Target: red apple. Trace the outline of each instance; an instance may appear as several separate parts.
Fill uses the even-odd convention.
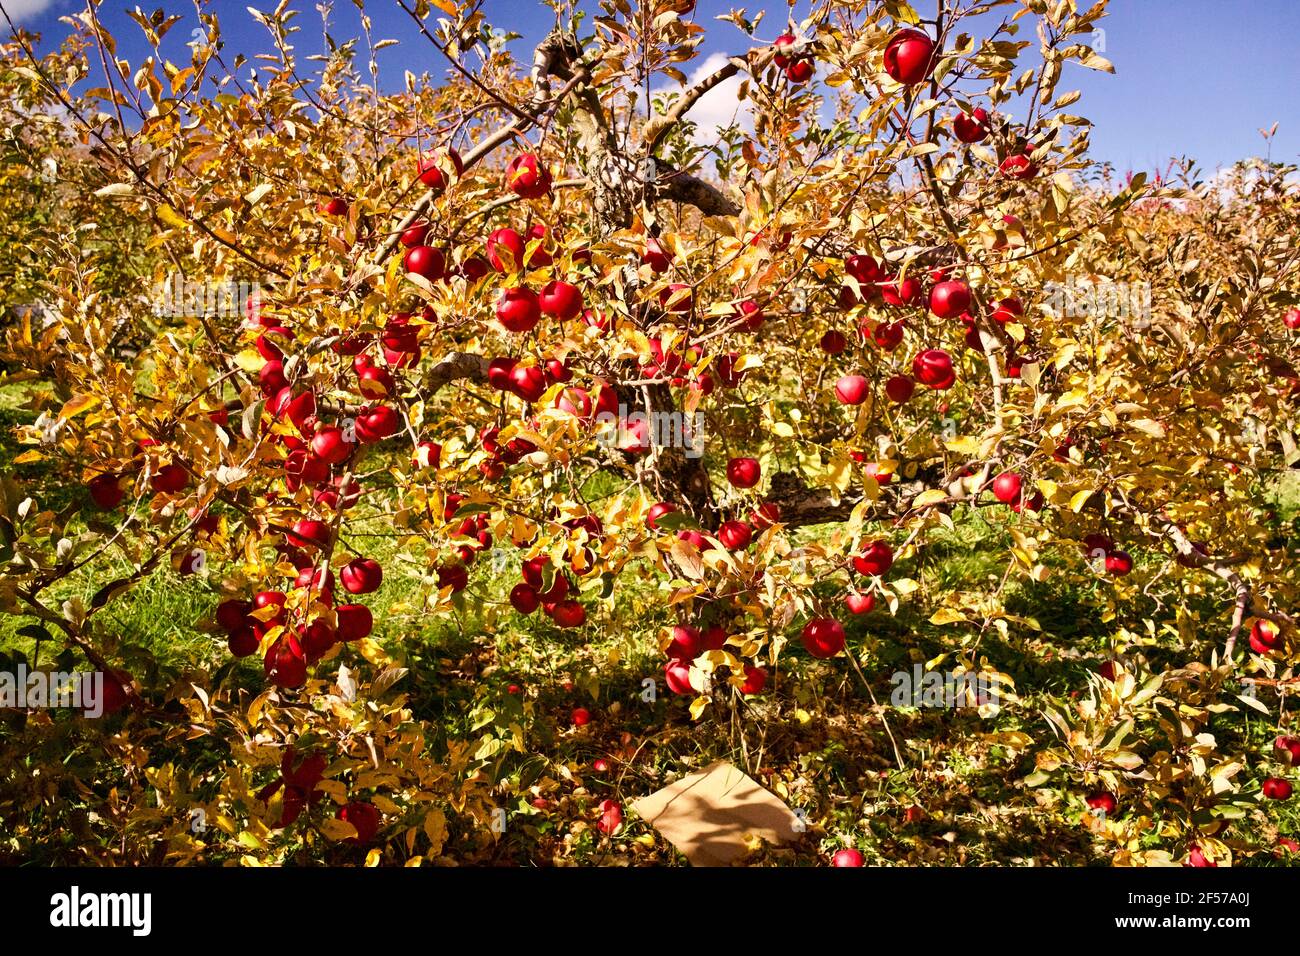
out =
[[[1280,736],[1275,740],[1274,748],[1279,758],[1282,762],[1300,767],[1300,737]]]
[[[91,498],[95,505],[101,509],[108,510],[116,507],[123,500],[125,493],[120,484],[120,476],[116,474],[106,473],[97,476],[89,481],[88,488]]]
[[[742,521],[732,520],[723,523],[719,528],[718,537],[721,542],[728,550],[735,551],[742,550],[748,547],[752,539],[752,530],[749,525]]]
[[[667,514],[679,511],[678,507],[674,504],[667,502],[660,502],[653,505],[648,509],[645,520],[646,526],[652,530],[658,530],[657,520]]]
[[[287,537],[290,543],[297,547],[327,547],[332,539],[332,531],[328,523],[313,519],[299,519],[293,526]]]
[[[1275,777],[1270,777],[1262,782],[1261,791],[1266,798],[1279,801],[1289,799],[1293,791],[1292,783],[1284,779]]]
[[[305,653],[294,634],[286,632],[271,645],[264,659],[264,672],[267,678],[278,687],[285,689],[293,689],[302,686],[306,680],[306,664]]]
[[[502,391],[509,390],[511,385],[511,373],[518,364],[518,359],[507,357],[499,357],[489,361],[487,369],[487,377],[489,385],[494,388]]]
[[[1115,796],[1108,792],[1103,791],[1092,794],[1085,799],[1087,804],[1091,809],[1102,811],[1105,815],[1109,816],[1114,814],[1118,806],[1118,802]]]
[[[935,45],[929,36],[915,29],[904,29],[895,33],[891,38],[884,53],[884,68],[891,78],[901,84],[909,86],[921,83],[929,76],[935,64]]]
[[[913,361],[913,377],[934,390],[944,390],[951,387],[955,381],[955,373],[951,357],[946,351],[939,349],[927,349],[918,354]]]
[[[609,799],[600,801],[599,808],[601,816],[596,824],[597,829],[607,835],[614,835],[622,825],[623,819],[621,806],[616,801]]]
[[[561,390],[556,396],[554,402],[554,407],[568,414],[581,419],[589,418],[592,413],[592,402],[588,392],[584,389],[576,387],[570,387]]]
[[[891,352],[900,345],[903,339],[905,326],[902,321],[890,323],[884,322],[878,323],[872,333],[872,338],[876,345],[885,351]]]
[[[1217,868],[1218,864],[1210,860],[1199,847],[1195,845],[1189,846],[1188,859],[1184,866],[1200,868],[1204,867]]]
[[[1083,540],[1085,554],[1089,556],[1105,555],[1115,548],[1114,543],[1110,536],[1100,533],[1089,533]]]
[[[836,656],[845,646],[845,633],[842,625],[834,618],[813,619],[805,625],[801,636],[804,647],[814,657],[824,659]]]
[[[895,375],[888,380],[885,387],[886,394],[891,401],[900,404],[907,402],[912,396],[916,386],[910,377],[903,375]]]
[[[789,81],[794,84],[801,84],[811,78],[814,72],[814,66],[811,60],[802,58],[788,64],[784,69],[784,73]]]
[[[520,234],[512,228],[504,227],[495,230],[489,234],[486,245],[486,252],[489,262],[496,271],[504,273],[521,270],[526,265],[524,260],[526,245]]]
[[[670,659],[664,667],[665,682],[670,691],[679,695],[692,695],[697,693],[690,682],[690,667],[687,662],[676,659]]]
[[[556,602],[550,613],[551,617],[560,628],[576,628],[585,623],[586,617],[585,608],[578,602],[574,600],[564,600]],[[563,581],[563,577],[556,580]]]
[[[360,604],[344,604],[338,606],[335,611],[337,618],[337,634],[338,640],[346,642],[360,639],[369,636],[373,629],[373,615],[369,608]]]
[[[346,842],[360,846],[368,845],[374,840],[381,823],[381,813],[371,802],[352,801],[340,808],[336,813],[337,818],[352,825],[357,835],[348,839]]]
[[[458,178],[463,172],[463,164],[458,152],[453,148],[449,147],[430,156],[423,157],[419,163],[419,180],[437,194],[443,192],[453,176]]]
[[[189,485],[190,475],[186,468],[182,465],[174,463],[162,466],[150,479],[150,486],[153,491],[159,493],[176,493],[185,489]]]
[[[438,250],[428,246],[419,245],[409,248],[404,256],[403,263],[405,270],[409,273],[417,274],[432,282],[439,280],[445,275],[445,259],[442,253]]]
[[[353,449],[353,445],[346,440],[342,429],[336,426],[326,426],[318,431],[312,438],[310,445],[312,454],[331,465],[340,464],[348,458]]]
[[[860,554],[851,559],[853,566],[859,573],[865,576],[881,576],[887,573],[892,566],[894,559],[894,553],[889,543],[883,540],[875,540],[866,545]]]
[[[988,137],[990,130],[988,122],[989,115],[986,109],[977,108],[968,114],[964,112],[957,115],[953,121],[953,133],[960,142],[969,144],[981,142]]]
[[[875,598],[873,593],[851,592],[845,595],[845,603],[849,611],[853,614],[858,615],[870,612],[875,607]]]
[[[658,297],[660,306],[668,315],[681,316],[688,315],[694,307],[694,297],[692,287],[684,283],[673,283],[661,290]]]
[[[750,522],[755,529],[761,531],[771,527],[781,521],[781,513],[779,505],[774,502],[766,502],[750,513]]]
[[[537,295],[527,288],[521,287],[513,287],[502,290],[495,308],[496,316],[503,327],[512,332],[528,332],[536,326],[541,317],[541,306]]]
[[[437,568],[437,584],[438,588],[450,587],[453,593],[464,590],[468,583],[468,570],[464,564],[446,563]]]
[[[371,405],[363,408],[356,417],[354,429],[358,441],[363,444],[375,444],[397,433],[401,426],[401,419],[392,407],[385,405]]]
[[[514,586],[510,592],[509,599],[512,606],[518,613],[526,615],[533,613],[541,603],[537,590],[525,582]]]
[[[744,680],[739,688],[743,695],[751,695],[761,693],[765,686],[768,675],[766,669],[747,664],[744,667]]]
[[[1023,305],[1017,297],[1008,297],[997,302],[991,317],[1000,324],[1005,324],[1023,315]]]
[[[954,318],[968,311],[971,301],[969,289],[965,283],[959,281],[951,280],[937,283],[932,289],[930,297],[930,311],[939,318]]]
[[[512,159],[506,168],[506,186],[524,199],[534,199],[542,197],[550,191],[552,182],[551,174],[534,153],[524,153]]]
[[[343,587],[349,594],[367,594],[378,590],[382,583],[383,575],[382,567],[375,559],[359,557],[346,564],[340,571],[339,577]]]
[[[756,459],[747,457],[730,458],[726,468],[726,475],[732,486],[741,489],[747,489],[753,487],[760,481],[761,471],[759,463]]]
[[[422,441],[417,443],[412,459],[412,465],[416,468],[431,468],[436,469],[440,466],[441,444],[429,441]]]
[[[404,247],[408,249],[415,246],[424,245],[430,226],[429,222],[419,222],[409,227],[400,234],[399,240]]]
[[[645,249],[642,254],[641,261],[648,266],[657,274],[662,274],[670,268],[671,262],[671,256],[666,247],[653,237],[646,240]]]
[[[893,478],[893,472],[884,470],[879,462],[867,462],[864,466],[864,472],[869,476],[876,481],[879,486],[884,486],[890,484]]]
[[[1116,576],[1126,576],[1132,571],[1133,561],[1130,555],[1122,550],[1114,550],[1105,557],[1105,567],[1107,572]]]
[[[1038,167],[1028,154],[1016,154],[1008,157],[1001,163],[1000,170],[1003,174],[1017,180],[1028,180],[1037,175]]]
[[[248,625],[247,615],[253,608],[252,602],[240,599],[227,599],[218,605],[215,612],[215,619],[219,626],[228,632],[233,632]]]
[[[1250,639],[1252,647],[1258,645],[1270,650],[1276,649],[1281,642],[1281,635],[1280,628],[1271,621],[1260,619],[1253,623],[1250,633]]]
[[[783,70],[792,62],[795,55],[796,36],[788,32],[780,35],[774,40],[773,45],[775,51],[773,55],[773,64]]]
[[[924,288],[918,279],[909,276],[900,282],[896,278],[885,281],[879,286],[881,297],[886,304],[897,306],[907,306],[919,304],[924,296]]]
[[[845,260],[845,273],[856,280],[864,287],[864,291],[873,287],[882,275],[880,267],[874,258],[866,254],[855,254],[848,256]]]
[[[581,291],[575,286],[567,282],[555,280],[548,283],[543,289],[539,298],[539,304],[542,312],[565,321],[576,318],[581,312],[584,305]]]
[[[573,726],[586,726],[590,721],[590,712],[585,708],[580,707],[573,709],[571,715],[571,722]]]
[[[837,850],[832,859],[832,867],[860,867],[864,866],[864,858],[861,852],[855,849],[847,848]]]
[[[536,366],[515,366],[509,374],[510,390],[519,397],[530,403],[539,400],[546,390],[547,386],[545,374],[542,369]]]
[[[819,347],[825,352],[830,355],[838,355],[844,352],[848,345],[847,340],[843,334],[835,330],[828,330],[821,338],[819,342]]]
[[[847,405],[855,406],[860,405],[865,401],[869,391],[869,384],[866,378],[860,375],[846,375],[838,379],[835,386],[835,392],[840,402]]]
[[[256,629],[251,626],[245,626],[229,632],[227,645],[231,655],[237,658],[247,657],[255,653],[260,645],[260,640]]]
[[[1015,472],[1004,472],[996,477],[992,483],[992,487],[995,498],[999,501],[1005,503],[1011,503],[1019,500],[1022,492],[1022,478]]]
[[[670,634],[670,641],[666,651],[669,658],[675,660],[689,662],[695,659],[704,649],[703,638],[700,631],[695,627],[687,625],[677,625],[672,627]]]

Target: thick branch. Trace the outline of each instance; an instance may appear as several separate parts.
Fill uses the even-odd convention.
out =
[[[718,188],[694,175],[676,170],[671,167],[665,167],[666,171],[656,182],[656,191],[659,198],[680,202],[693,206],[706,216],[732,216],[740,214],[740,206],[728,197]]]
[[[650,120],[646,125],[644,131],[647,155],[652,155],[665,138],[682,120],[687,112],[708,92],[742,70],[750,71],[750,60],[746,57],[732,57],[714,73],[689,88],[674,102],[665,115]],[[760,56],[769,53],[770,48],[760,48],[749,56]]]
[[[426,375],[421,392],[423,397],[427,398],[447,384],[456,380],[486,381],[488,363],[485,357],[479,354],[463,352],[452,352],[432,367]]]

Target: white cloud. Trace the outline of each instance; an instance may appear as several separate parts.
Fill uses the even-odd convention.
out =
[[[736,123],[748,131],[752,131],[752,104],[747,100],[743,102],[737,99],[742,77],[734,76],[720,83],[697,101],[687,113],[687,117],[698,125],[693,139],[700,145],[711,145],[717,142],[718,131]],[[705,58],[689,77],[687,87],[714,73],[726,64],[728,57],[722,53],[714,53]],[[673,92],[680,92],[684,88],[674,85],[653,91],[657,95]]]
[[[0,4],[11,18],[16,22],[33,17],[55,4],[56,0],[0,0]]]

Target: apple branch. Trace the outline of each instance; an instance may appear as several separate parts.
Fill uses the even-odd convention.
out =
[[[685,115],[705,94],[741,71],[752,72],[751,56],[757,64],[764,57],[769,58],[774,48],[759,48],[746,56],[732,56],[725,64],[712,74],[702,79],[684,92],[672,105],[662,117],[657,117],[646,123],[644,130],[646,154],[653,155],[664,139],[683,119]]]
[[[429,396],[454,380],[465,380],[482,382],[487,380],[487,359],[480,354],[464,352],[451,352],[430,369],[424,380],[424,392]]]
[[[655,182],[654,187],[658,197],[672,201],[681,202],[694,207],[707,216],[732,216],[740,214],[740,206],[724,194],[720,189],[700,178],[661,163],[666,171]]]

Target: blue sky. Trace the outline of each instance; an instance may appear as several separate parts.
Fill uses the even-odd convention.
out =
[[[1244,157],[1264,154],[1267,147],[1257,130],[1280,122],[1271,150],[1273,159],[1300,162],[1300,65],[1295,38],[1300,37],[1300,0],[1112,0],[1110,16],[1104,21],[1104,54],[1117,68],[1114,76],[1072,67],[1059,88],[1083,90],[1083,100],[1074,110],[1094,120],[1093,154],[1124,171],[1162,168],[1172,156],[1192,156],[1206,172]],[[373,0],[367,5],[377,36],[409,41],[380,53],[381,70],[396,84],[405,68],[440,75],[444,66],[394,0]],[[532,0],[486,0],[489,19],[524,36],[511,49],[522,59],[554,20],[550,9]],[[68,32],[57,17],[85,7],[77,0],[0,0],[25,27],[45,33],[47,43]],[[764,4],[737,0],[699,0],[696,19],[710,28],[703,54],[734,52],[745,45],[732,25],[711,20],[716,14],[744,5],[753,13]],[[229,48],[253,53],[268,46],[264,32],[245,11],[245,0],[216,0]],[[100,15],[119,40],[121,53],[136,61],[145,51],[137,29],[122,12],[135,0],[109,0]],[[294,0],[301,11],[299,47],[306,54],[321,46],[316,0]],[[183,45],[196,22],[191,3],[172,0],[139,3],[147,11],[159,6],[187,17],[168,37]],[[359,34],[359,19],[351,0],[334,0],[333,34],[341,39]],[[773,12],[759,35],[770,40],[783,24],[786,4],[766,4]],[[254,0],[253,6],[271,9],[276,0]],[[929,3],[913,0],[923,14]]]

